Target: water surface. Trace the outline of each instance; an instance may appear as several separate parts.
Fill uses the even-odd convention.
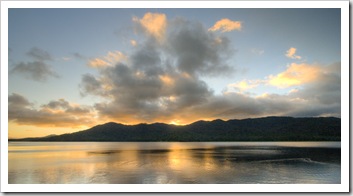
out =
[[[341,157],[340,142],[9,142],[8,176],[10,184],[64,184],[68,183],[83,184],[91,183],[96,184],[154,184],[158,183],[187,184],[197,183],[202,184],[230,184],[234,183],[241,184],[282,184],[286,183],[293,184],[335,184],[341,182],[341,169],[340,165]]]

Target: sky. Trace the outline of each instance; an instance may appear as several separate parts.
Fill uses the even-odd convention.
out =
[[[321,9],[317,8],[293,9],[284,8],[276,9],[223,9],[124,9],[120,8],[108,9],[58,9],[10,8],[8,16],[8,36],[9,61],[8,102],[9,138],[35,137],[73,132],[86,129],[98,124],[109,122],[132,124],[161,122],[171,124],[182,125],[201,120],[255,118],[269,116],[316,117],[327,116],[341,117],[341,9]]]

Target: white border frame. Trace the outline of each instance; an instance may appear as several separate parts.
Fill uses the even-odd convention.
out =
[[[1,138],[1,192],[349,192],[349,122],[350,118],[349,109],[349,41],[349,1],[242,1],[167,1],[77,1],[1,1]],[[93,184],[26,184],[8,184],[8,8],[341,8],[341,121],[342,125],[341,138],[341,184],[327,184],[323,185],[317,184],[292,184],[288,185],[276,184],[224,184],[220,185],[198,184],[147,184],[139,184],[135,185],[127,184],[105,184],[101,185]]]

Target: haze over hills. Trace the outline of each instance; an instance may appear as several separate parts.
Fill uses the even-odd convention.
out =
[[[112,122],[95,126],[89,129],[73,133],[60,135],[53,135],[44,137],[16,139],[9,139],[9,141],[141,141],[209,141],[341,141],[341,119],[333,117],[305,118],[281,117],[265,117],[260,118],[237,120],[231,120],[225,121],[221,120],[205,121],[198,121],[188,125],[181,126],[159,123],[131,125],[125,125]]]

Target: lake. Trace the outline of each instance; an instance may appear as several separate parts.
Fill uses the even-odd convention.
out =
[[[126,184],[253,184],[341,184],[341,142],[9,142],[8,154],[8,184]]]

